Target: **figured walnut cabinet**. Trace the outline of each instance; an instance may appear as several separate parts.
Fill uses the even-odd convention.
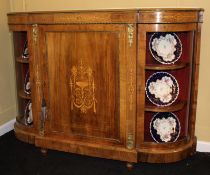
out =
[[[149,162],[172,162],[180,160],[194,153],[196,146],[196,138],[194,133],[199,61],[200,37],[203,9],[129,9],[123,10],[79,11],[12,13],[8,14],[8,22],[10,30],[13,34],[15,52],[17,85],[19,112],[15,126],[15,132],[18,139],[33,144],[43,149],[51,149],[130,162],[144,161]],[[149,101],[145,91],[148,77],[157,72],[164,72],[174,76],[179,85],[179,94],[175,101],[167,106],[159,106]],[[154,59],[150,46],[150,38],[157,33],[163,34],[168,33],[178,37],[181,44],[181,53],[178,60],[172,64],[163,64]],[[173,113],[179,122],[179,134],[176,139],[162,142],[157,141],[151,135],[151,120],[157,113],[162,114]],[[27,108],[24,104],[24,100],[31,100],[32,108],[31,113],[34,121],[29,124],[25,123]],[[30,95],[28,96],[22,91],[27,69],[30,74]],[[28,60],[21,59],[26,41],[29,54]]]

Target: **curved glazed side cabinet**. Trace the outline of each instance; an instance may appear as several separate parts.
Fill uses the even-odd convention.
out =
[[[45,150],[52,149],[69,152],[130,162],[174,162],[185,158],[195,153],[196,147],[195,127],[199,63],[201,26],[203,14],[203,9],[129,9],[125,10],[79,11],[12,13],[8,14],[8,22],[10,30],[13,34],[14,48],[14,54],[16,65],[18,112],[15,125],[15,133],[18,139],[32,144]]]

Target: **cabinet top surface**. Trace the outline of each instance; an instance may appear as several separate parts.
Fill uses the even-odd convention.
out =
[[[56,13],[83,13],[100,12],[135,12],[133,13],[139,12],[154,11],[152,12],[163,11],[195,11],[204,11],[204,9],[202,8],[132,8],[130,9],[104,9],[86,10],[71,10],[53,11],[38,11],[20,12],[14,12],[8,13],[8,15],[25,14],[46,14],[51,13],[49,14]]]
[[[203,8],[143,8],[141,9],[137,8],[135,9],[112,9],[90,10],[82,10],[60,11],[52,11],[22,12],[8,13],[8,24],[12,25],[13,24],[65,24],[98,23],[113,23],[117,24],[136,23],[188,23],[203,22]]]

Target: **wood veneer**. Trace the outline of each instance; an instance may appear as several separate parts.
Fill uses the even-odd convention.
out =
[[[13,34],[14,44],[14,55],[16,60],[17,90],[20,95],[18,99],[19,107],[19,116],[23,116],[24,100],[31,99],[33,106],[33,126],[25,126],[17,120],[15,127],[15,131],[17,138],[25,142],[32,143],[44,150],[51,149],[93,156],[126,161],[129,168],[133,166],[131,162],[143,161],[148,162],[172,162],[180,160],[194,153],[196,145],[196,138],[194,133],[195,127],[198,81],[201,26],[203,19],[203,9],[194,8],[178,9],[168,9],[155,8],[151,9],[137,9],[80,11],[42,12],[8,13],[8,22],[10,30]],[[145,94],[145,84],[148,77],[153,73],[159,71],[165,71],[175,75],[180,86],[180,93],[176,102],[168,107],[158,107],[150,103]],[[155,32],[175,32],[182,42],[182,54],[179,60],[171,65],[162,65],[154,59],[149,50],[148,43],[151,36]],[[179,139],[172,143],[155,143],[149,132],[149,123],[153,115],[158,112],[173,112],[177,114],[182,128]],[[24,75],[27,65],[30,72],[30,80],[32,92],[30,98],[22,93]],[[29,61],[20,60],[23,46],[28,39]],[[81,104],[81,100],[86,100],[86,106],[77,104]],[[43,107],[47,108],[46,113],[43,113]]]

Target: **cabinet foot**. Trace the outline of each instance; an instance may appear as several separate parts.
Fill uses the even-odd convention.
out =
[[[129,162],[127,162],[126,165],[128,170],[132,170],[133,168],[133,163]]]
[[[194,149],[190,154],[190,156],[194,156],[196,153],[196,151]]]
[[[43,156],[46,156],[47,154],[47,152],[48,150],[44,148],[41,148],[40,150]]]

